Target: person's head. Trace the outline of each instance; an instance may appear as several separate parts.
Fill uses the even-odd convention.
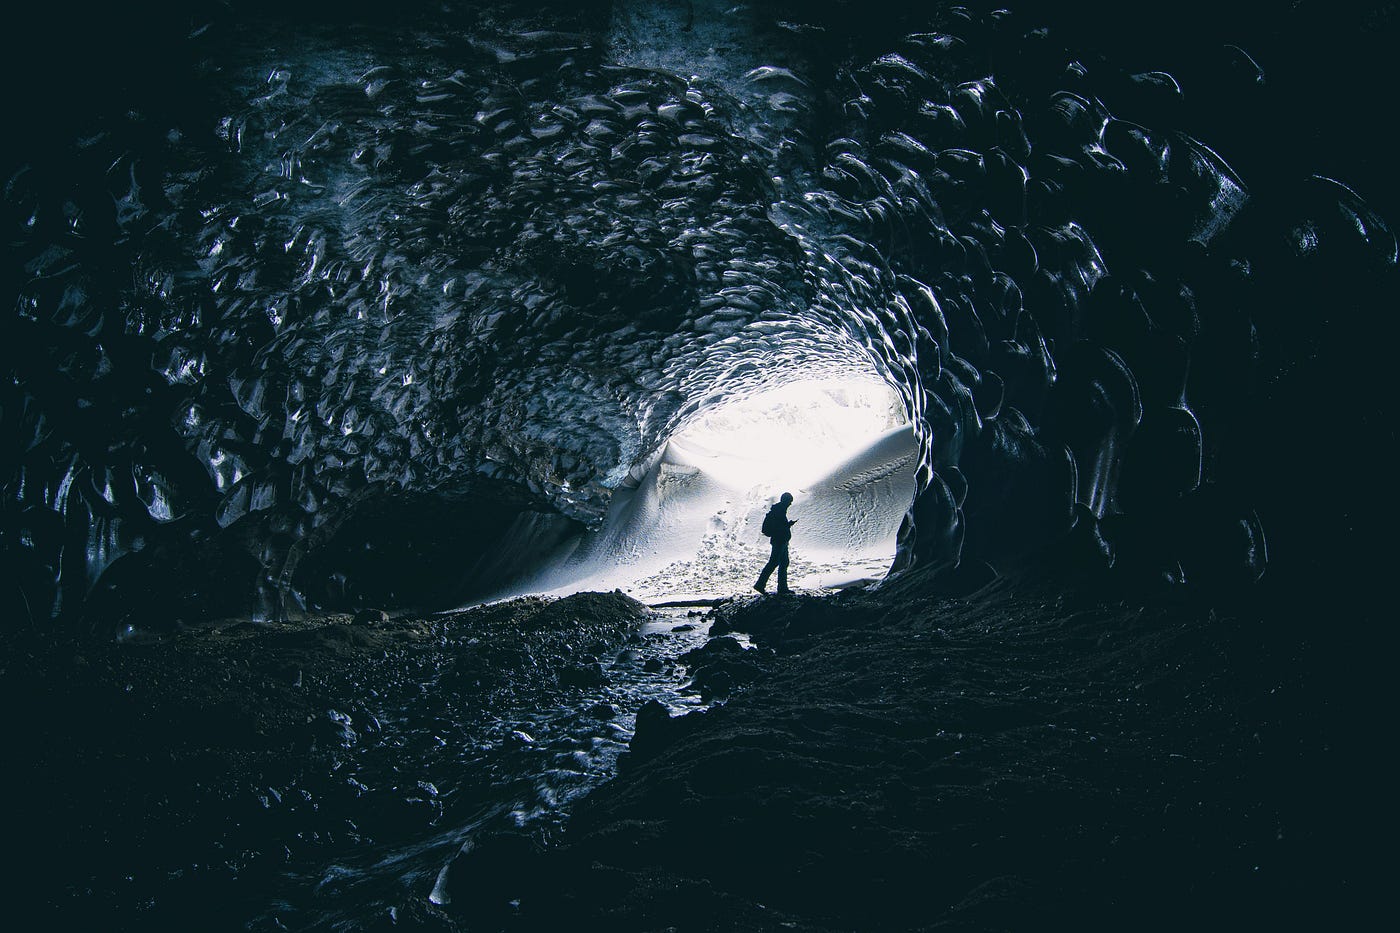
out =
[[[780,496],[780,504],[785,506],[790,505],[793,501],[793,497],[791,493],[785,492]]]

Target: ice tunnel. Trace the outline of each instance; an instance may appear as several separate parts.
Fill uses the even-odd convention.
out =
[[[1193,131],[1174,77],[1080,61],[1050,33],[1003,11],[941,10],[936,28],[905,31],[896,17],[871,48],[827,50],[830,34],[742,9],[687,24],[671,7],[619,4],[611,16],[541,31],[473,15],[406,22],[365,42],[290,41],[255,19],[217,46],[200,30],[178,41],[203,67],[199,91],[75,135],[9,174],[3,191],[14,311],[6,315],[4,546],[10,614],[30,625],[165,624],[212,612],[282,617],[313,608],[400,605],[449,607],[525,585],[564,586],[604,550],[633,563],[633,583],[689,560],[694,581],[722,538],[746,535],[758,499],[807,484],[814,585],[880,576],[872,561],[984,580],[1070,533],[1088,563],[1145,579],[1232,585],[1261,577],[1270,515],[1293,521],[1287,487],[1261,466],[1286,453],[1287,419],[1271,397],[1281,362],[1310,337],[1287,309],[1336,303],[1324,284],[1395,267],[1395,237],[1346,184],[1284,166],[1257,187]],[[780,404],[779,393],[856,377],[886,393],[830,409],[864,413],[859,444],[828,444],[813,424],[781,441],[802,464],[759,479],[753,462],[724,466],[717,451],[769,442],[776,417],[743,415],[745,404]],[[687,551],[665,554],[646,528]]]
[[[1142,4],[1089,0],[141,0],[126,4],[16,4],[0,33],[5,138],[0,150],[0,700],[5,719],[6,842],[25,857],[0,874],[0,902],[17,930],[1003,930],[1362,929],[1393,908],[1391,865],[1374,855],[1393,796],[1383,750],[1394,700],[1395,383],[1400,277],[1392,92],[1400,3]],[[769,552],[761,517],[782,493],[792,493],[791,595],[750,590]]]
[[[881,580],[893,561],[899,527],[912,502],[919,450],[899,393],[872,375],[820,381],[800,381],[714,405],[683,424],[656,453],[630,472],[613,496],[605,519],[597,530],[574,538],[541,566],[513,583],[509,594],[619,589],[635,598],[653,602],[723,598],[748,591],[768,552],[759,529],[768,506],[789,488],[796,497],[793,514],[802,525],[791,579],[796,587],[820,589]]]

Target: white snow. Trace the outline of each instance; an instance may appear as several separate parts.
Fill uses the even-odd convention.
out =
[[[746,594],[767,558],[769,541],[758,531],[765,511],[785,491],[793,493],[790,585],[799,589],[834,587],[883,577],[893,559],[897,530],[913,498],[917,445],[896,391],[872,376],[854,379],[805,381],[715,407],[692,420],[672,438],[634,486],[617,489],[602,526],[566,548],[535,575],[496,598],[532,593],[563,595],[577,591],[619,589],[645,602]]]

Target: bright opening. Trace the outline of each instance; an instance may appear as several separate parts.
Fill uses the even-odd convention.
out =
[[[898,527],[914,496],[917,446],[898,393],[883,381],[871,376],[794,383],[706,410],[673,436],[641,478],[616,491],[604,524],[557,554],[542,571],[502,595],[620,589],[645,602],[723,597],[748,592],[768,556],[768,541],[759,530],[765,511],[785,490],[795,496],[788,515],[797,520],[791,547],[790,585],[799,589],[839,587],[882,578],[893,558]]]

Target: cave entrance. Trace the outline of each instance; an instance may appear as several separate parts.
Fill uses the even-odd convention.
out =
[[[841,587],[884,577],[893,559],[898,528],[913,499],[919,448],[899,394],[880,378],[864,376],[801,381],[712,404],[683,424],[647,465],[616,490],[603,524],[562,548],[540,571],[504,595],[620,589],[643,601],[714,598],[747,593],[767,557],[768,543],[758,530],[768,506],[787,490],[796,498],[789,514],[795,519],[790,585],[802,589]]]

